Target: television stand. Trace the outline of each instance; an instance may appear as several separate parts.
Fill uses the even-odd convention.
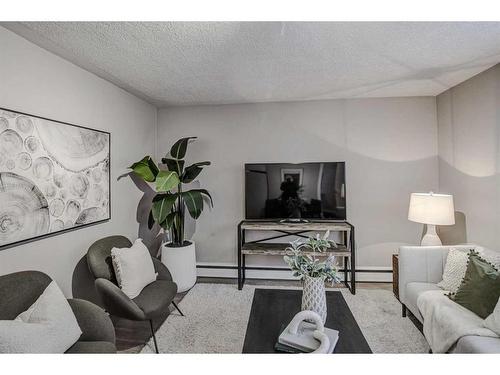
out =
[[[297,218],[286,218],[288,219],[283,219],[279,220],[280,225],[281,224],[285,224],[289,223],[293,224],[308,223],[309,223],[309,221],[305,219]]]
[[[315,252],[315,256],[322,257],[334,256],[343,258],[343,265],[344,283],[351,293],[355,294],[355,284],[356,280],[355,269],[355,229],[353,225],[346,221],[322,220],[313,220],[306,222],[282,222],[278,220],[242,220],[238,226],[238,247],[237,251],[238,265],[238,289],[241,290],[245,282],[245,274],[247,269],[258,270],[289,270],[289,268],[279,267],[246,267],[246,256],[251,255],[261,255],[282,256],[286,255],[286,248],[290,245],[286,243],[267,242],[273,240],[290,236],[297,236],[303,238],[308,238],[306,234],[310,232],[326,231],[335,232],[340,232],[342,242],[337,244],[337,248],[331,248],[324,252],[319,254]],[[246,235],[247,231],[261,231],[270,232],[270,236],[262,239],[251,241],[246,241]]]

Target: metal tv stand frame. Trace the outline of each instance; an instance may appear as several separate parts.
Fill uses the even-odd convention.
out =
[[[355,295],[355,284],[356,280],[355,267],[355,229],[353,225],[346,221],[320,220],[312,220],[308,222],[281,222],[278,220],[242,220],[238,226],[238,247],[237,251],[238,263],[238,289],[241,290],[245,282],[245,274],[247,269],[271,270],[286,270],[289,268],[265,267],[246,267],[246,255],[267,255],[282,256],[286,254],[285,249],[289,244],[285,243],[265,242],[289,236],[295,236],[307,238],[305,234],[309,232],[320,231],[341,232],[342,243],[339,243],[337,248],[332,248],[328,251],[320,254],[319,256],[331,256],[341,257],[344,259],[343,263],[344,283],[351,293]],[[247,242],[245,238],[247,231],[266,231],[280,233],[261,239]],[[314,254],[318,257],[318,252]]]

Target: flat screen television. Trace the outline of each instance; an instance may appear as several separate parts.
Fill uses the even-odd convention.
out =
[[[346,197],[345,174],[345,162],[313,162],[300,164],[280,163],[245,164],[245,219],[288,219],[292,220],[305,219],[346,220]]]

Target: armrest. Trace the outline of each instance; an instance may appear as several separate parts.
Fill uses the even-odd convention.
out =
[[[437,283],[441,281],[445,262],[449,249],[454,246],[401,246],[399,249],[399,297],[402,303],[406,305],[406,285],[411,282]]]
[[[105,308],[110,314],[132,320],[146,320],[145,313],[116,285],[107,279],[101,278],[95,279],[96,290],[102,301]]]
[[[115,344],[115,331],[111,320],[104,310],[89,301],[78,299],[67,299],[76,317],[78,323],[82,332],[79,341],[106,341]]]
[[[153,262],[155,270],[158,274],[157,280],[165,280],[172,281],[172,277],[171,274],[168,269],[159,259],[152,257]]]

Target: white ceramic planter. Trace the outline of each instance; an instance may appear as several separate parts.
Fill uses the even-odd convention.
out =
[[[162,244],[161,260],[167,267],[172,275],[173,281],[178,285],[178,292],[183,292],[189,290],[195,285],[197,276],[196,269],[196,264],[195,243],[191,241],[189,245],[181,247],[170,247],[165,244]]]
[[[316,277],[314,278],[307,276],[305,276],[303,280],[303,290],[302,299],[301,310],[310,310],[316,312],[321,318],[324,324],[326,321],[327,314],[326,297],[326,293],[323,278]]]

